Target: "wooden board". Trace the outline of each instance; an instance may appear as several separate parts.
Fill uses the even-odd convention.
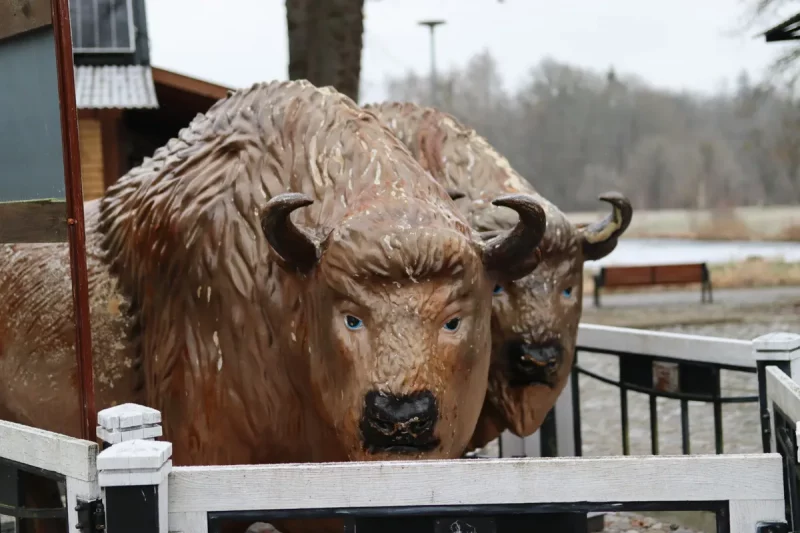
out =
[[[608,267],[604,269],[603,276],[603,286],[610,287],[627,286],[644,285],[648,285],[652,284],[652,280],[653,274],[652,267],[646,266],[640,267]]]
[[[66,204],[64,200],[31,200],[33,201],[0,202],[0,243],[40,243],[67,242]]]
[[[97,480],[96,460],[98,447],[96,443],[5,421],[0,421],[0,457],[79,480],[86,481],[93,481]]]
[[[38,28],[52,24],[51,2],[48,0],[4,0],[0,2],[0,40],[4,39]]]
[[[685,264],[683,265],[662,265],[654,267],[654,283],[659,284],[666,284],[697,283],[703,280],[703,264]]]
[[[579,326],[577,342],[578,349],[591,349],[601,353],[606,350],[610,353],[630,353],[656,356],[686,361],[728,365],[754,369],[756,365],[756,360],[753,354],[753,341],[704,336],[667,332],[661,332],[601,325],[581,323]]]
[[[248,510],[317,509],[416,506],[489,505],[588,502],[669,502],[758,500],[783,502],[782,462],[779,454],[721,455],[524,459],[357,462],[329,464],[288,464],[239,466],[175,467],[169,477],[169,513]]]

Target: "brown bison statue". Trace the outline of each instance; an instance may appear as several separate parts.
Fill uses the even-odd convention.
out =
[[[100,408],[134,400],[162,411],[165,438],[173,442],[175,464],[187,465],[457,457],[467,447],[482,407],[489,365],[492,288],[529,274],[539,263],[534,251],[545,230],[544,212],[535,196],[515,193],[492,201],[518,213],[519,222],[496,239],[484,243],[441,186],[430,177],[401,142],[370,113],[336,91],[302,82],[271,82],[231,93],[107,190],[103,199],[85,205],[97,401]],[[0,258],[0,418],[71,435],[79,434],[74,336],[65,245],[6,245]]]
[[[547,230],[536,254],[541,254],[541,264],[530,274],[512,281],[500,281],[494,286],[492,329],[492,360],[488,387],[483,410],[469,449],[480,448],[507,429],[519,436],[528,436],[538,429],[567,382],[573,361],[578,326],[582,310],[583,266],[585,261],[599,259],[609,254],[631,221],[632,211],[629,201],[619,193],[608,193],[599,198],[613,205],[612,213],[603,220],[588,226],[573,226],[556,206],[539,195],[485,139],[444,112],[408,103],[389,102],[364,107],[379,117],[410,149],[419,162],[452,193],[474,229],[491,239],[514,225],[514,215],[493,207],[494,199],[510,194],[532,195],[543,206],[547,215]],[[514,272],[515,265],[508,265],[508,272]]]

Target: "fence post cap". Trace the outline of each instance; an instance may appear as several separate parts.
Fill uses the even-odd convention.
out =
[[[158,410],[144,406],[132,403],[126,403],[98,411],[98,424],[105,429],[109,430],[130,428],[140,426],[157,424],[161,422],[161,414]]]
[[[757,359],[772,359],[775,355],[768,355],[769,352],[780,352],[788,355],[791,352],[799,351],[794,357],[800,357],[800,335],[786,332],[774,332],[758,337],[753,340],[753,348]]]
[[[172,443],[168,442],[141,440],[129,440],[103,450],[97,457],[97,466],[99,474],[99,483],[102,487],[115,486],[144,485],[155,485],[164,480],[171,470]]]

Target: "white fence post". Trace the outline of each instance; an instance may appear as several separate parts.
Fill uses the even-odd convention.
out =
[[[111,446],[125,441],[136,440],[154,440],[162,435],[161,414],[158,410],[132,403],[128,403],[101,410],[98,414],[97,437]]]
[[[800,335],[791,333],[775,332],[758,337],[752,341],[754,357],[757,365],[760,415],[761,421],[762,446],[765,453],[775,450],[774,423],[772,409],[767,397],[766,374],[766,368],[773,365],[778,367],[796,382],[800,376]]]
[[[98,478],[106,510],[106,528],[115,533],[168,533],[168,476],[172,469],[172,443],[154,440],[162,435],[161,414],[158,410],[135,404],[122,404],[99,412],[97,434],[109,446],[97,456]]]
[[[103,493],[104,504],[106,509],[106,529],[115,533],[168,533],[168,476],[172,468],[172,444],[168,442],[137,440],[130,440],[110,447],[100,453],[97,460],[99,485]]]

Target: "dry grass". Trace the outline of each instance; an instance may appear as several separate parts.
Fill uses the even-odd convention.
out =
[[[779,234],[782,236],[782,240],[787,241],[800,242],[800,224],[793,224],[783,229],[783,231]]]
[[[710,210],[661,210],[657,211],[635,210],[633,220],[624,238],[675,238],[700,240],[787,241],[800,242],[800,206],[750,206],[726,209]],[[591,222],[606,213],[598,210],[598,212],[570,213],[567,217],[574,222]]]
[[[758,257],[753,257],[743,261],[709,266],[712,284],[715,289],[730,288],[745,288],[787,286],[800,286],[800,263],[777,260],[768,260]],[[636,288],[603,289],[604,291],[620,293],[625,292],[657,292],[669,290],[684,290],[697,285],[670,285]],[[584,292],[589,293],[593,290],[594,284],[591,271],[584,271]]]

